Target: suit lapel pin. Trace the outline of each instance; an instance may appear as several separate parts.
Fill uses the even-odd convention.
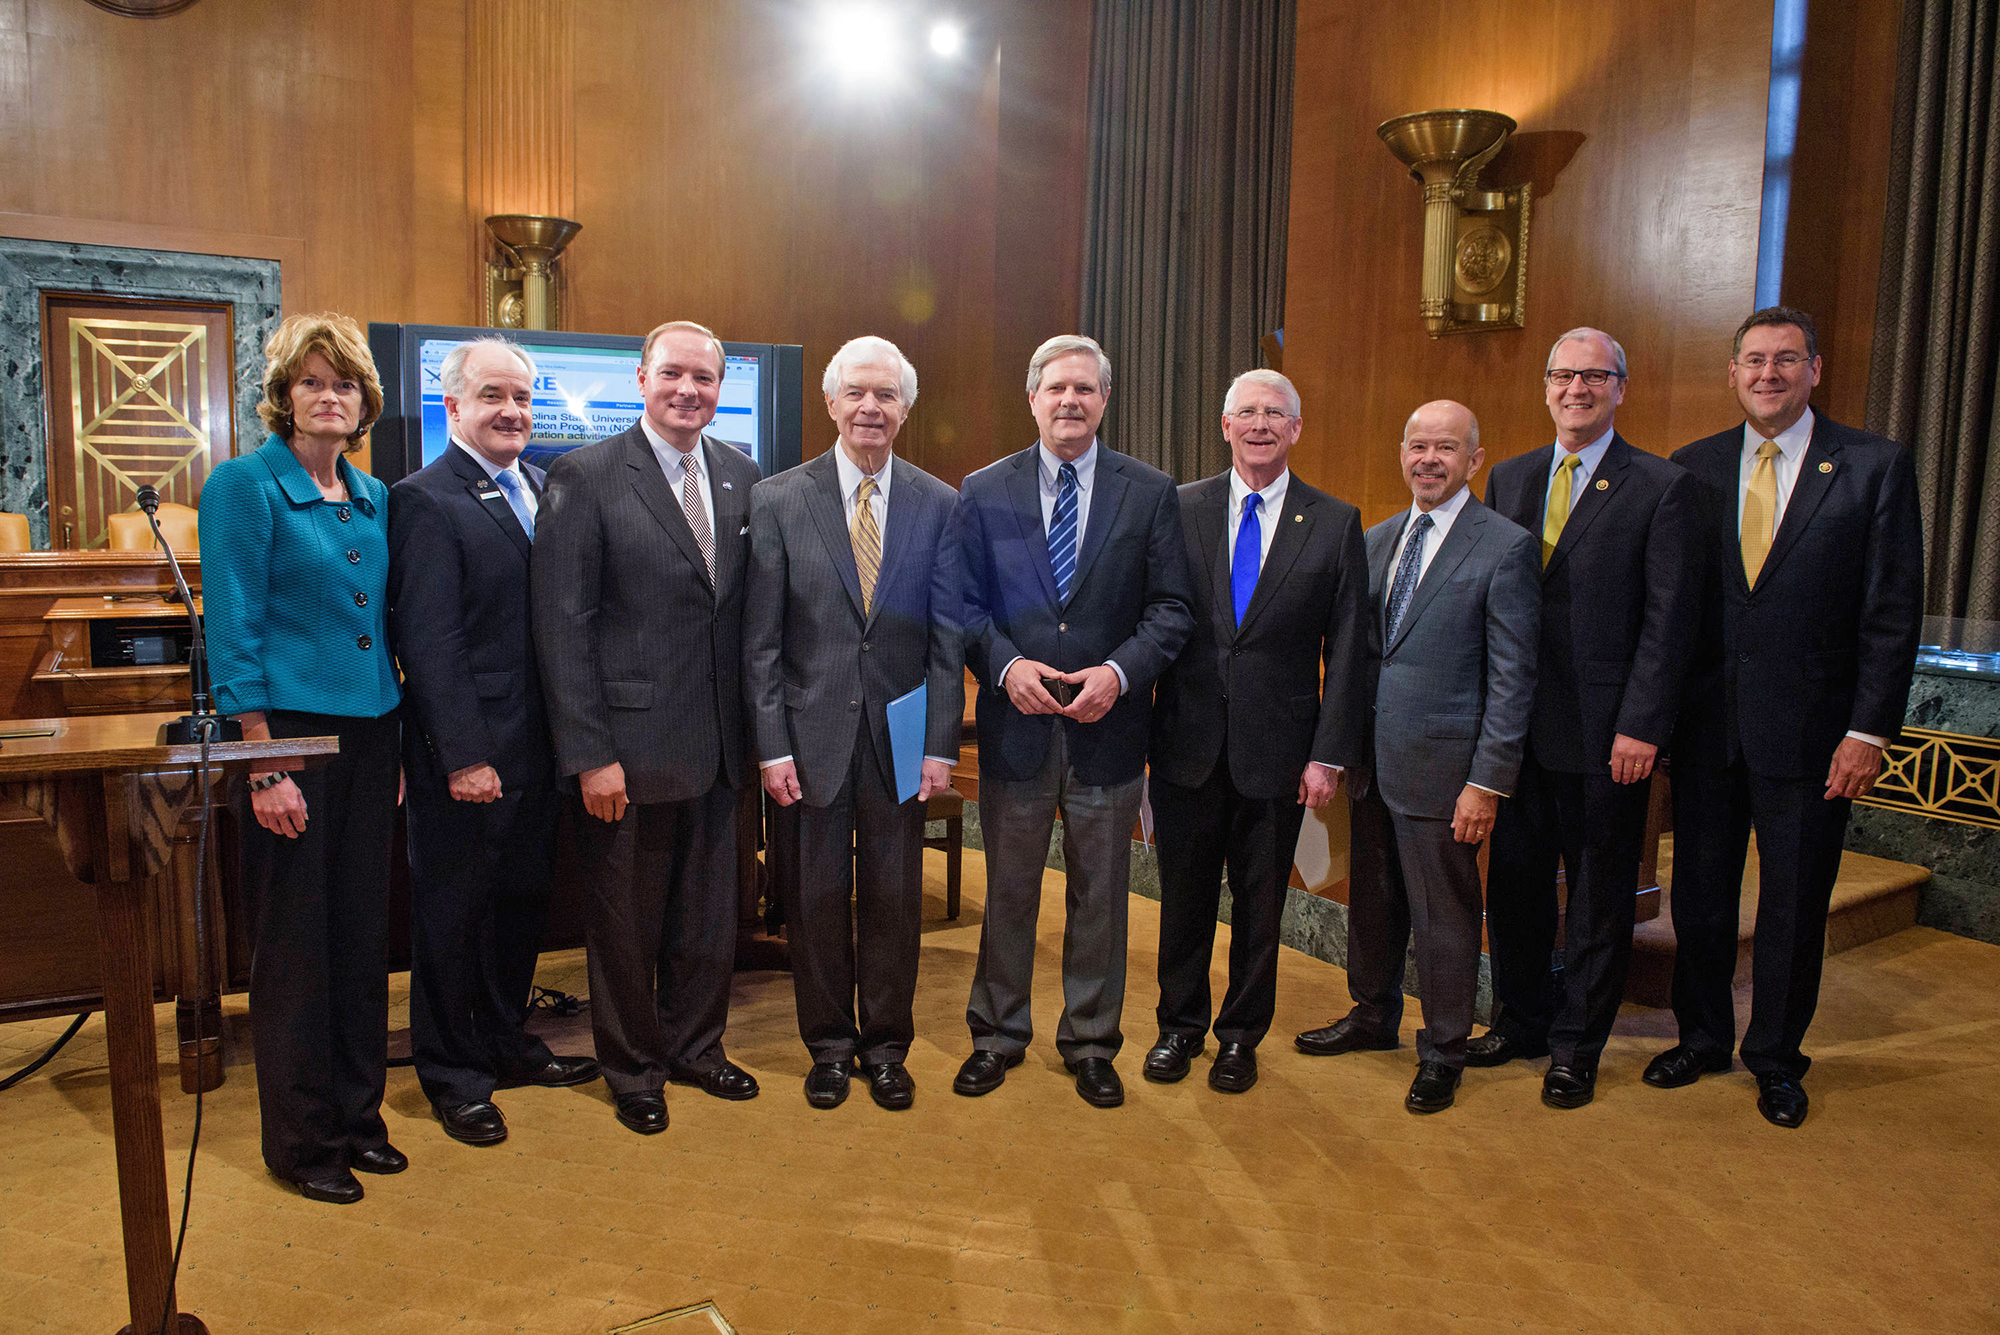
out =
[[[733,491],[733,485],[728,480],[721,483],[723,491]]]
[[[1829,474],[1834,470],[1834,465],[1829,461],[1822,461],[1819,465],[1819,471],[1823,474]]]
[[[1598,479],[1595,485],[1596,489],[1600,491],[1607,491],[1610,485],[1607,479]]]
[[[1294,523],[1303,522],[1303,514],[1294,514]]]

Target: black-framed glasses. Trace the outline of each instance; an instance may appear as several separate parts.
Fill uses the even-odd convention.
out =
[[[1591,368],[1579,370],[1563,368],[1545,371],[1545,378],[1549,384],[1559,388],[1565,388],[1579,378],[1587,387],[1601,388],[1613,379],[1625,379],[1624,373],[1602,368]]]

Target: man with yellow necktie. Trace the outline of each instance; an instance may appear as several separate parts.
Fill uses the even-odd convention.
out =
[[[1776,306],[1755,312],[1736,331],[1729,376],[1747,423],[1691,444],[1673,455],[1700,483],[1707,512],[1703,626],[1672,746],[1676,842],[1670,905],[1677,942],[1673,997],[1681,1041],[1647,1066],[1645,1082],[1669,1089],[1730,1068],[1736,1037],[1731,986],[1738,949],[1739,899],[1750,830],[1756,829],[1760,864],[1750,1021],[1740,1044],[1744,1064],[1758,1079],[1760,1113],[1778,1127],[1797,1128],[1808,1114],[1801,1043],[1817,1006],[1828,904],[1839,867],[1850,803],[1870,790],[1904,718],[1922,615],[1922,537],[1912,460],[1898,443],[1815,416],[1808,403],[1822,372],[1813,322],[1803,311]]]
[[[1488,484],[1487,505],[1542,538],[1541,621],[1534,709],[1520,775],[1512,796],[1502,800],[1492,838],[1487,889],[1487,923],[1496,1007],[1491,1029],[1468,1044],[1467,1064],[1494,1067],[1516,1058],[1550,1057],[1541,1097],[1552,1108],[1579,1108],[1593,1099],[1599,1059],[1615,1020],[1629,964],[1643,835],[1654,763],[1672,732],[1698,612],[1699,512],[1695,480],[1675,464],[1630,446],[1613,428],[1629,380],[1625,350],[1603,331],[1578,327],[1558,338],[1545,365],[1545,398],[1557,432],[1554,443],[1497,465]],[[1558,865],[1568,887],[1560,966],[1555,964]]]
[[[828,1110],[844,1100],[857,1065],[876,1104],[895,1111],[912,1106],[915,1087],[904,1065],[911,1042],[921,926],[923,809],[927,798],[949,786],[963,710],[962,661],[955,612],[958,586],[948,532],[958,493],[891,450],[917,396],[917,372],[893,343],[868,335],[845,344],[826,367],[821,388],[839,435],[835,446],[811,461],[758,483],[750,497],[751,558],[744,619],[744,679],[765,792],[779,807],[772,823],[773,847],[796,873],[776,877],[788,928],[800,1033],[813,1060],[803,1088],[809,1105]],[[927,687],[924,755],[916,795],[900,801],[885,706],[921,685]]]

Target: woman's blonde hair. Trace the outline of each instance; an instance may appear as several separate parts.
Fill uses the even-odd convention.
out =
[[[337,375],[357,381],[362,388],[362,414],[357,428],[348,438],[347,453],[356,450],[369,428],[383,413],[384,397],[379,378],[362,329],[353,319],[332,312],[288,317],[266,343],[262,398],[258,405],[259,416],[270,430],[289,442],[295,432],[290,392],[309,355],[316,352],[325,357]]]

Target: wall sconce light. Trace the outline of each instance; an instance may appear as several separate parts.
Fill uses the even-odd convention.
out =
[[[555,282],[554,262],[582,226],[570,220],[538,215],[504,214],[487,217],[484,222],[496,246],[486,262],[486,323],[492,327],[538,329],[561,328],[560,293]]]
[[[1433,339],[1449,333],[1523,328],[1531,189],[1527,184],[1502,190],[1477,190],[1478,177],[1516,128],[1515,120],[1494,111],[1457,109],[1420,112],[1387,120],[1378,127],[1379,137],[1422,185],[1425,214],[1423,274],[1419,311]]]

